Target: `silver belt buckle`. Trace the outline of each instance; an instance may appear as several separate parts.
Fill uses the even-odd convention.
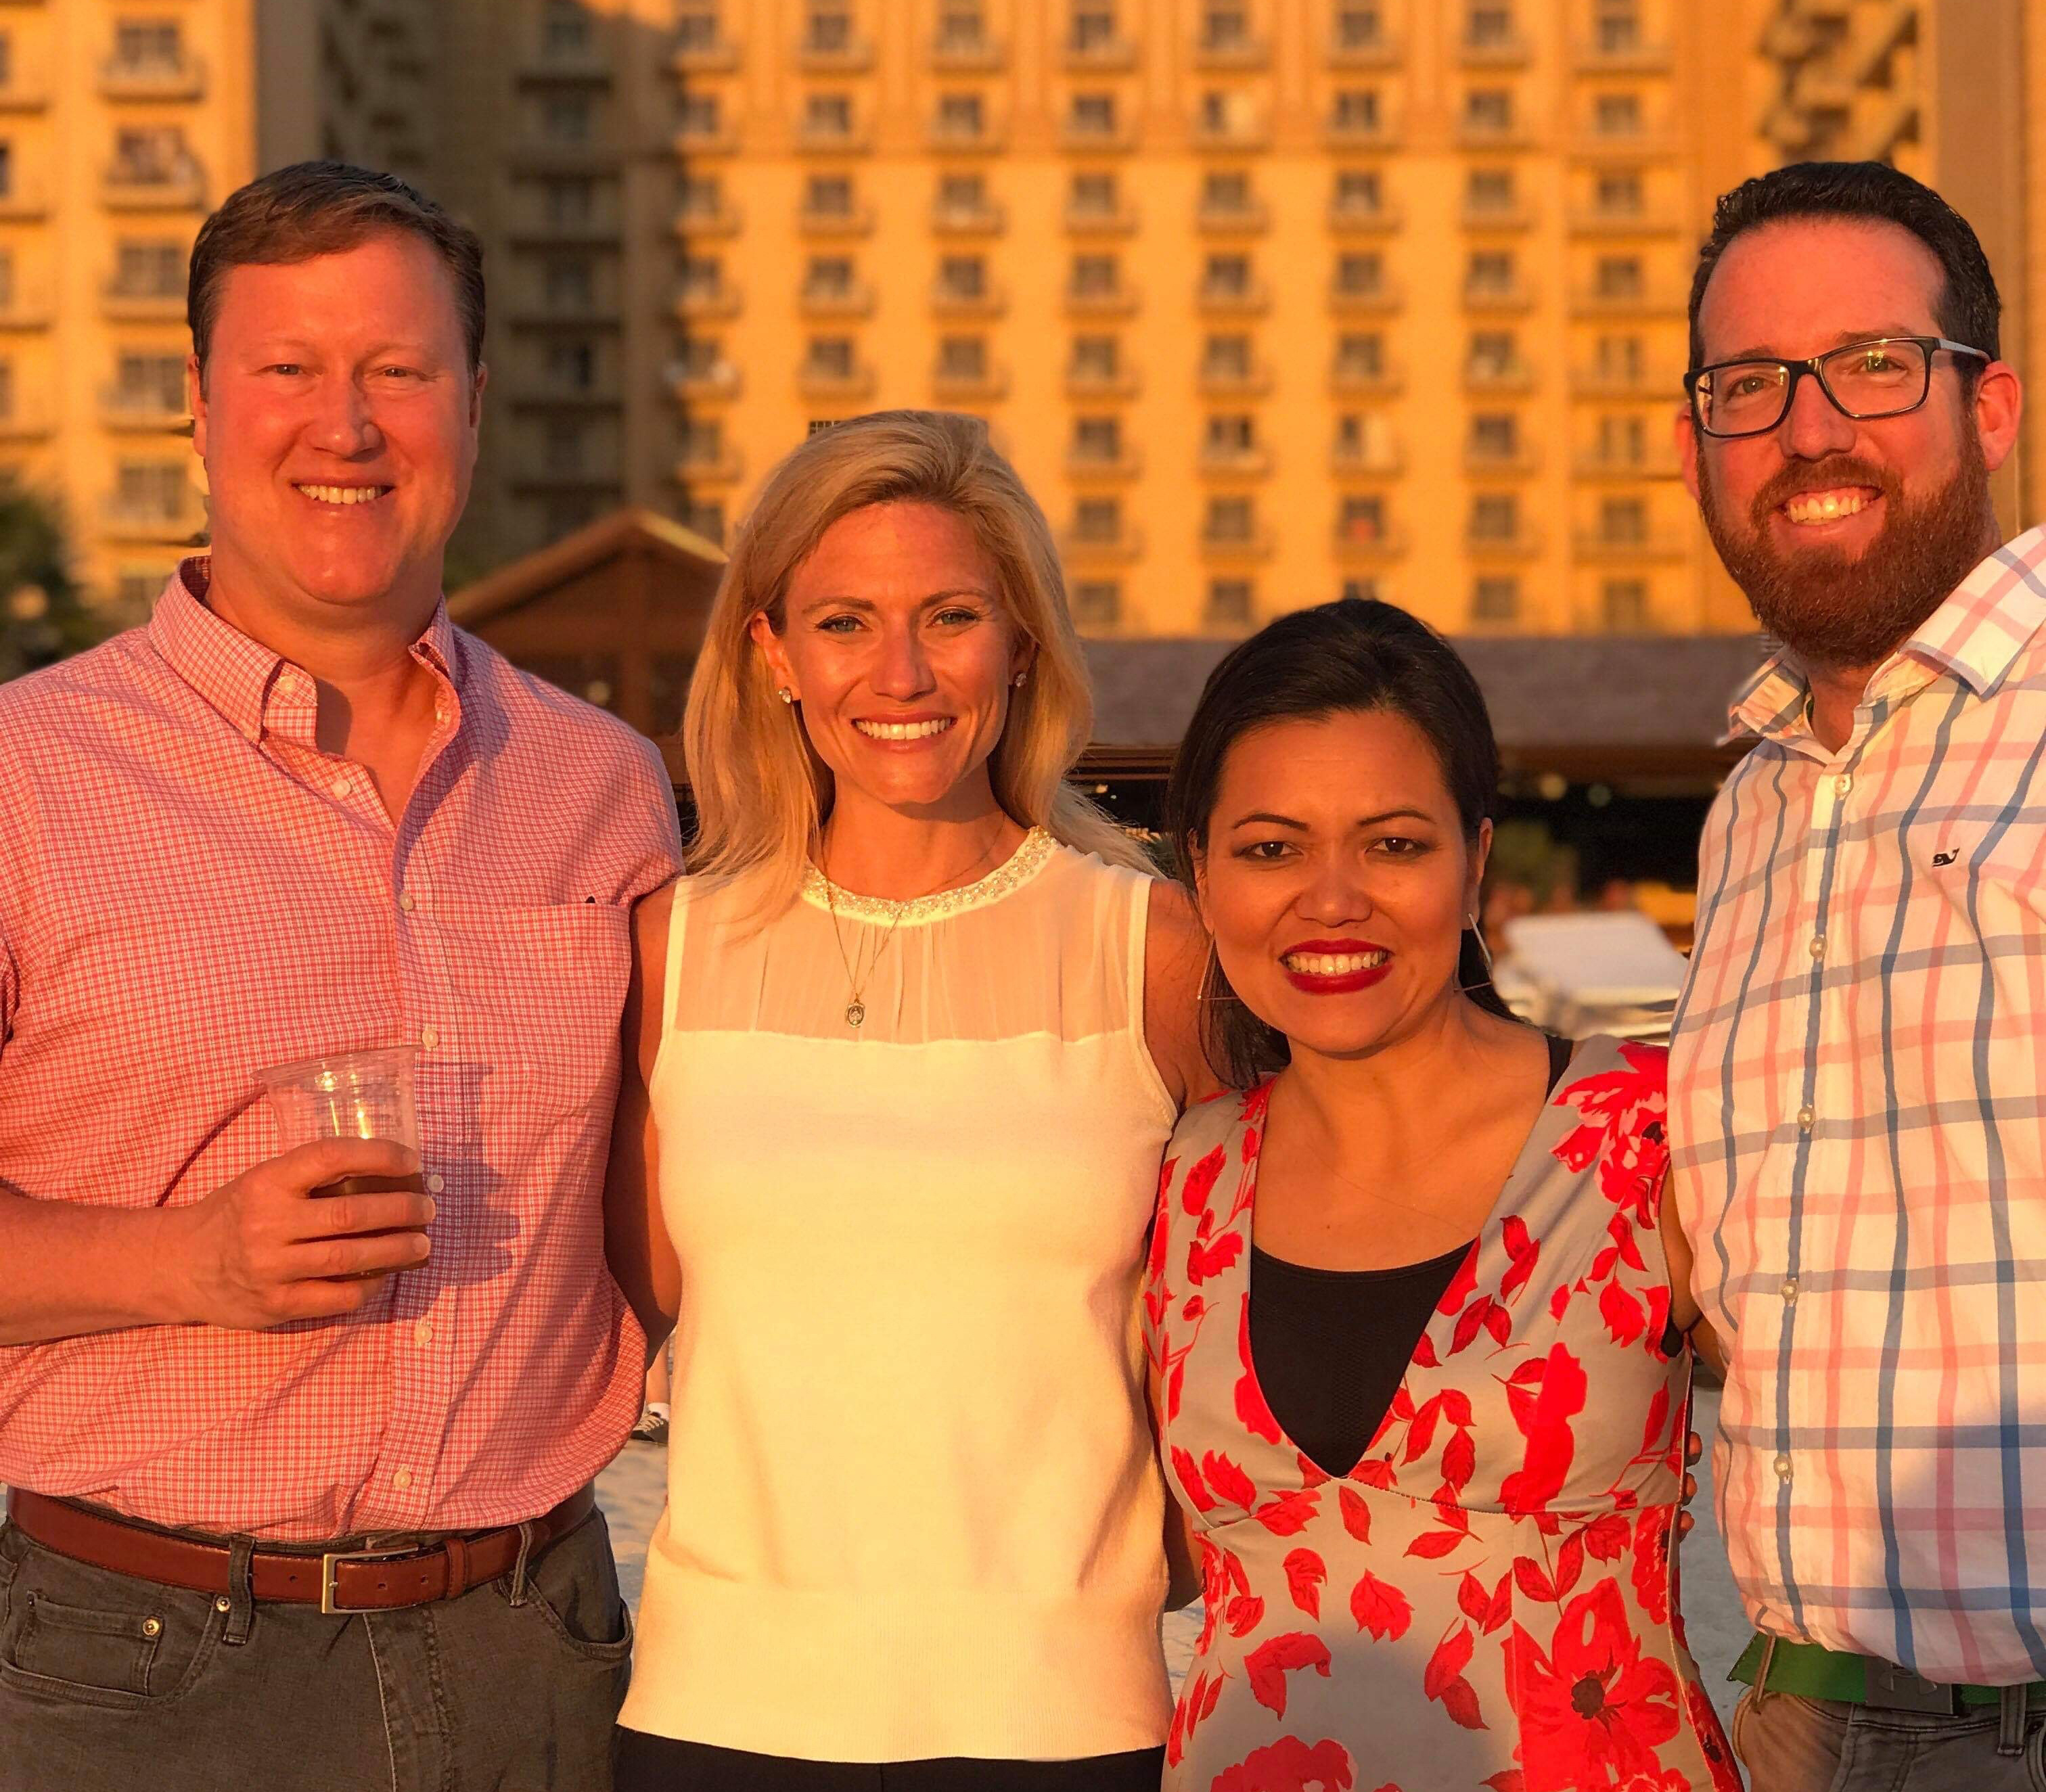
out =
[[[1951,1685],[1934,1682],[1910,1671],[1876,1658],[1868,1657],[1865,1659],[1865,1704],[1882,1709],[1950,1716],[1959,1716],[1960,1709],[1958,1689]]]

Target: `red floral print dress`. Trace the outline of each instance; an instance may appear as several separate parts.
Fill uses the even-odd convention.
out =
[[[1666,1156],[1664,1051],[1601,1037],[1581,1043],[1522,1150],[1497,1204],[1442,1301],[1365,1456],[1346,1477],[1330,1478],[1295,1449],[1268,1410],[1249,1355],[1249,1251],[1268,1085],[1190,1111],[1168,1147],[1144,1300],[1148,1351],[1161,1378],[1167,1476],[1199,1540],[1206,1622],[1169,1732],[1165,1792],[1740,1792],[1730,1751],[1681,1638],[1672,1551],[1689,1393],[1689,1353],[1662,1351],[1670,1297],[1657,1217]]]

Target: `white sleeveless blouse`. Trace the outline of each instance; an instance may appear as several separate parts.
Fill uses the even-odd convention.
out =
[[[865,1763],[949,1756],[1067,1759],[1157,1746],[1170,1719],[1157,1625],[1165,1587],[1160,1485],[1145,1409],[1137,1289],[1162,1152],[1175,1113],[1143,1039],[1144,960],[1149,880],[1031,833],[1008,863],[978,884],[908,906],[834,892],[845,955],[866,965],[863,1025],[847,1024],[848,980],[820,875],[784,915],[751,935],[730,925],[728,895],[677,888],[664,1033],[651,1083],[665,1222],[682,1266],[666,1511],[651,1539],[626,1725],[647,1732],[765,1754]]]

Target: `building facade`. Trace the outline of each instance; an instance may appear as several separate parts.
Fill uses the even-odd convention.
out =
[[[1689,268],[1715,194],[1760,168],[1804,156],[1884,156],[1942,185],[1982,228],[2011,301],[2011,354],[2046,365],[2031,289],[2045,255],[2046,137],[2024,104],[2046,72],[2046,34],[2014,0],[0,0],[0,468],[61,499],[85,582],[99,600],[133,612],[204,522],[180,390],[183,258],[206,209],[258,169],[321,153],[389,167],[421,183],[483,233],[492,294],[484,463],[454,558],[457,583],[631,504],[724,539],[767,467],[809,429],[882,405],[943,405],[985,416],[1059,529],[1083,626],[1104,635],[1234,634],[1280,610],[1351,591],[1394,597],[1455,633],[1713,632],[1748,626],[1676,479],[1672,441]],[[2002,491],[2013,518],[2040,511],[2031,432]]]

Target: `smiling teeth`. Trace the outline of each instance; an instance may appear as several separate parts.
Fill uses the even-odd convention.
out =
[[[944,731],[952,726],[952,719],[947,718],[932,721],[912,723],[885,723],[858,720],[853,724],[858,730],[870,738],[888,741],[909,741],[929,738]]]
[[[1348,975],[1368,969],[1376,968],[1388,962],[1390,954],[1382,951],[1347,954],[1293,954],[1285,955],[1281,961],[1287,969],[1301,974],[1326,977]]]
[[[1830,521],[1855,514],[1866,508],[1868,499],[1859,491],[1805,494],[1790,499],[1785,507],[1788,518],[1797,524]]]
[[[380,487],[350,487],[329,485],[300,484],[297,488],[302,493],[317,502],[346,507],[373,502],[386,494],[390,488]]]

